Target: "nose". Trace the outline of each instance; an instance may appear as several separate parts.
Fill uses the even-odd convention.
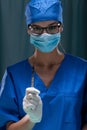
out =
[[[43,33],[47,33],[47,32],[46,28],[43,28]]]

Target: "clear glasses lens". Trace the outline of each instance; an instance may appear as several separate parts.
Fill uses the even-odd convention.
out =
[[[52,26],[54,25],[50,26],[47,28],[47,33],[52,34],[54,34],[58,32],[59,30],[58,25],[56,25]]]
[[[37,34],[41,34],[43,30],[41,27],[35,25],[31,25],[29,28],[31,33]]]

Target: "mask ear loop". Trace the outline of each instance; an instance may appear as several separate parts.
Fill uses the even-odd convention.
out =
[[[31,83],[31,87],[34,87],[34,65],[32,68],[32,76]]]

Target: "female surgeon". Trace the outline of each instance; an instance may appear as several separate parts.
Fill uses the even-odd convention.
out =
[[[63,29],[62,8],[60,0],[31,0],[27,5],[25,10],[26,20],[28,31],[30,38],[30,43],[34,45],[35,51],[33,55],[27,59],[8,67],[5,72],[0,87],[0,127],[5,126],[7,130],[87,130],[86,123],[87,125],[87,61],[78,57],[73,56],[62,52],[58,49],[58,45],[60,42],[61,37],[61,33]]]

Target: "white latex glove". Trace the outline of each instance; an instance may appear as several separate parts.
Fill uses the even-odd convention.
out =
[[[30,121],[34,123],[40,122],[42,117],[42,103],[41,99],[39,95],[40,91],[34,88],[35,87],[31,87],[26,89],[26,94],[23,100],[23,108],[24,110],[29,116]]]

